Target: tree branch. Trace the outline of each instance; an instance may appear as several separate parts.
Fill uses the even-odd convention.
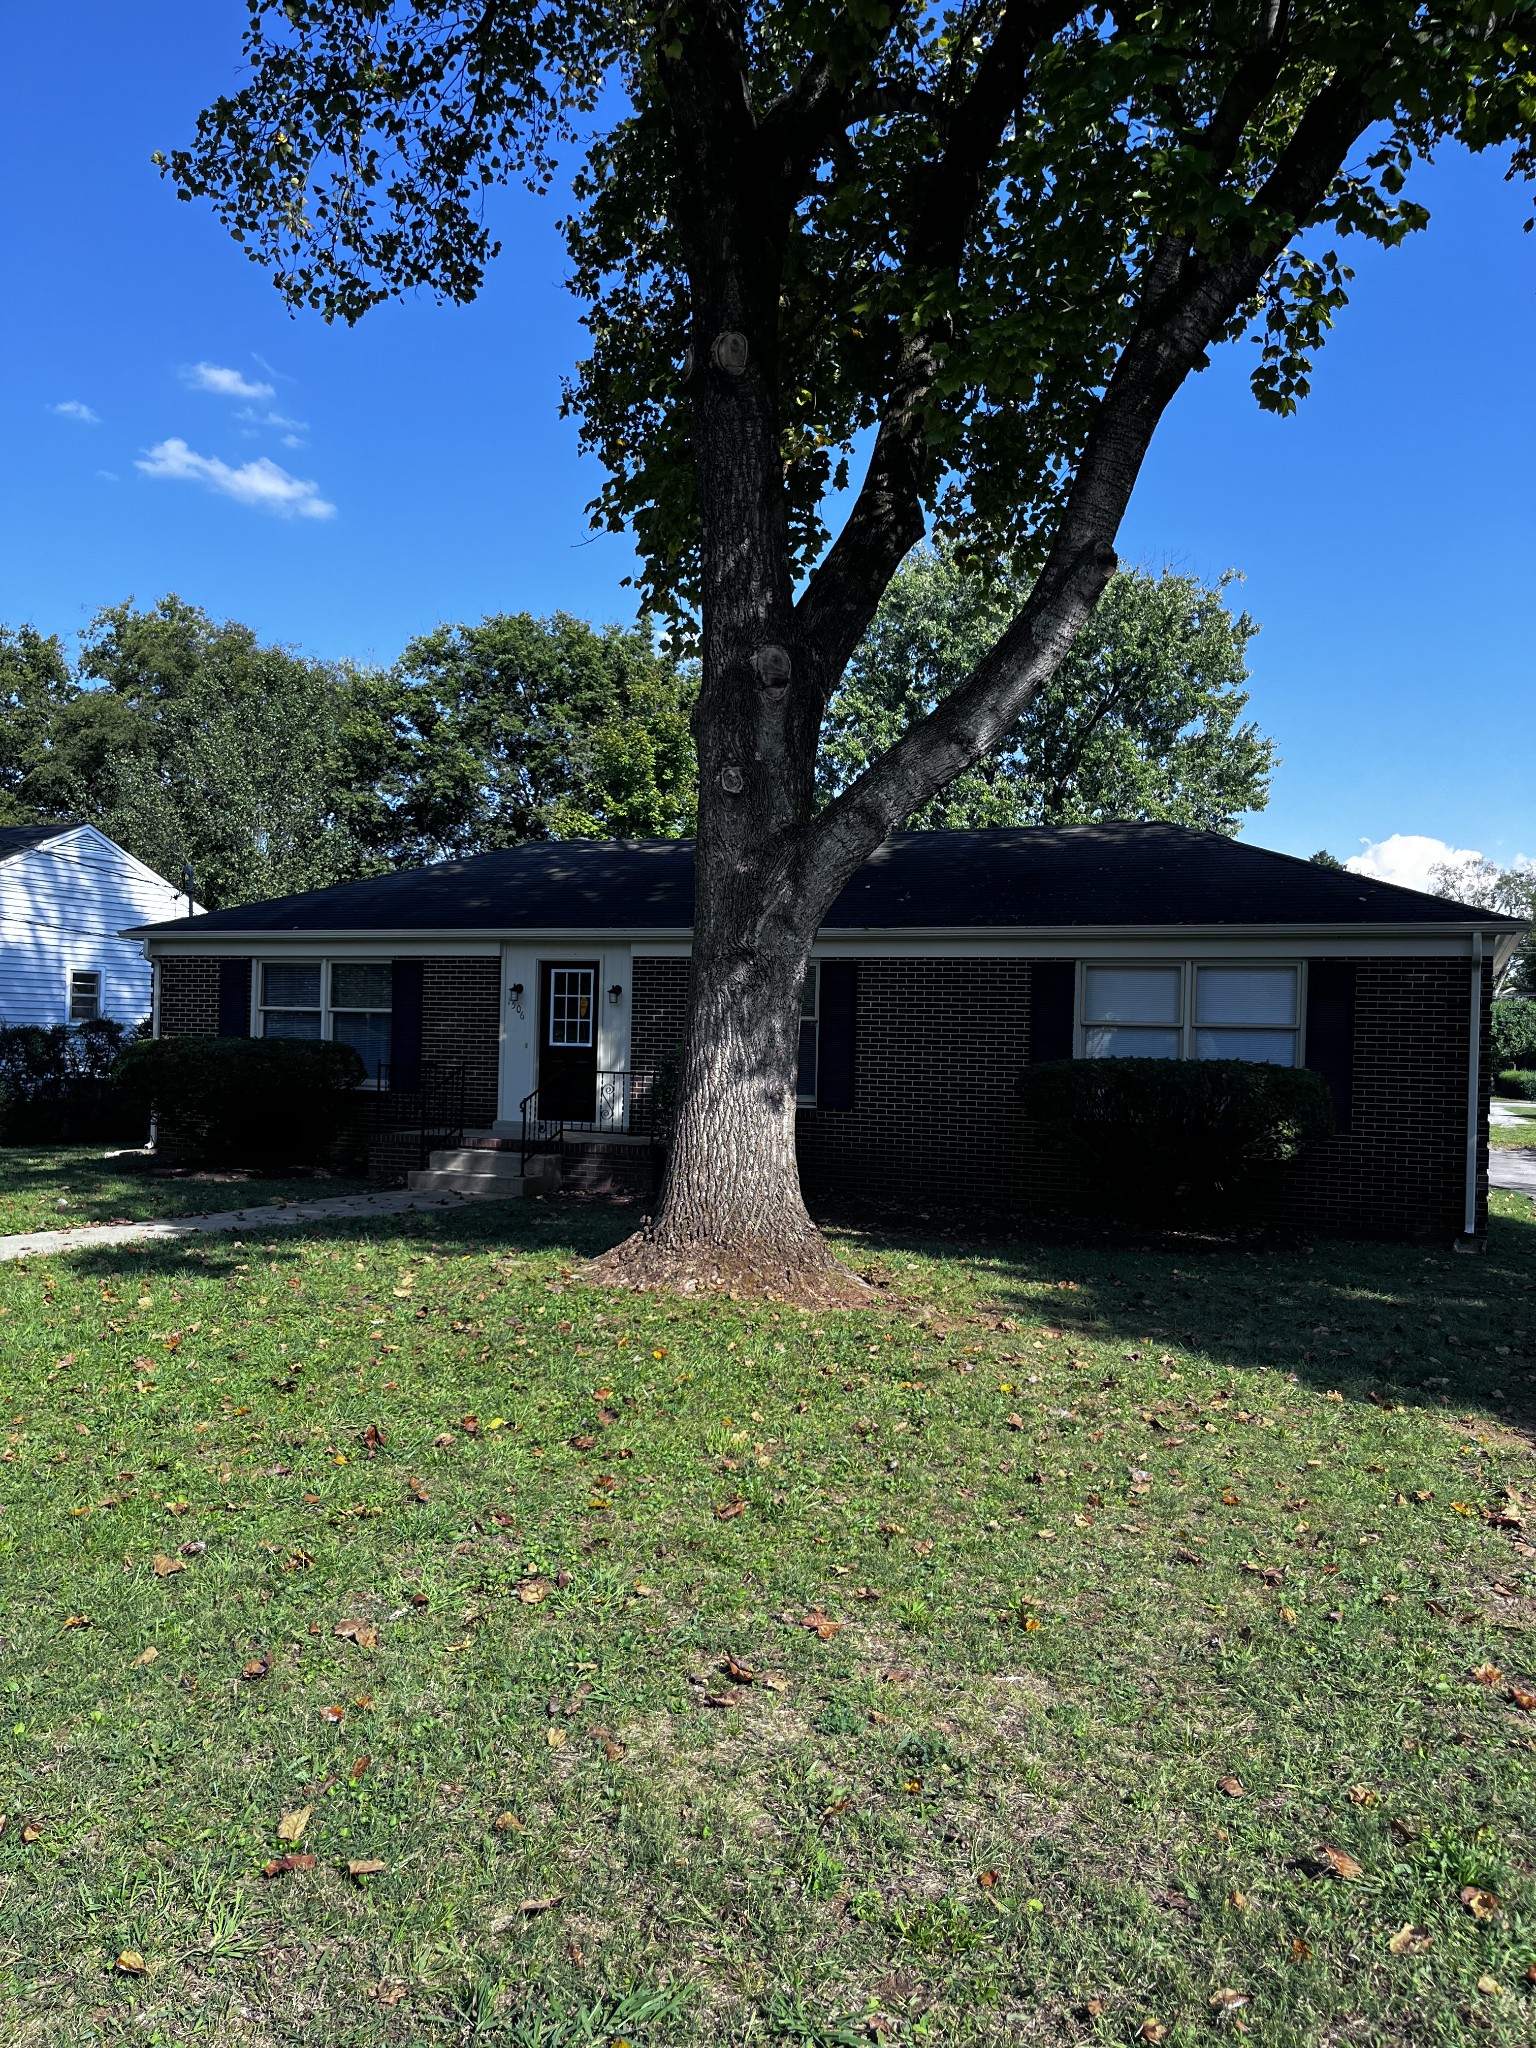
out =
[[[795,610],[799,636],[819,664],[823,701],[835,685],[901,561],[926,530],[921,504],[927,461],[921,414],[936,371],[937,332],[931,326],[902,347],[861,490],[836,541],[811,576]],[[957,271],[982,193],[985,173],[1020,102],[1030,67],[1038,54],[1081,10],[1076,0],[1019,0],[1008,9],[965,94],[948,111],[946,143],[931,171],[907,258],[912,267],[933,271]]]
[[[819,885],[846,878],[902,819],[996,744],[1059,665],[1117,565],[1113,541],[1153,433],[1169,401],[1211,341],[1249,298],[1291,238],[1296,223],[1316,211],[1350,147],[1371,119],[1371,100],[1358,77],[1326,85],[1306,111],[1275,167],[1246,210],[1255,227],[1247,244],[1218,266],[1186,254],[1178,287],[1147,307],[1105,390],[1053,546],[1025,605],[969,679],[905,734],[815,820],[802,841],[801,869]]]

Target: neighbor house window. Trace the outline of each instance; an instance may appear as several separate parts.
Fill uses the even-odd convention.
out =
[[[258,1035],[275,1038],[329,1039],[355,1047],[371,1077],[391,1053],[392,971],[390,962],[309,961],[260,963],[258,986]]]
[[[1086,965],[1083,972],[1082,1043],[1085,1057],[1224,1058],[1292,1066],[1299,1064],[1300,970],[1294,965],[1214,965],[1177,963],[1152,965]]]
[[[820,969],[814,962],[808,969],[802,992],[796,1091],[797,1101],[804,1104],[816,1104],[818,1084]]]
[[[101,1001],[101,972],[96,970],[71,971],[69,982],[69,1022],[73,1025],[99,1020],[102,1014]]]

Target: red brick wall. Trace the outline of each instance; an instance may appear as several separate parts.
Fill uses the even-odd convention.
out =
[[[963,1205],[1003,1217],[1070,1202],[1082,1188],[1068,1161],[1031,1135],[1014,1102],[1013,1083],[1029,1056],[1031,963],[1020,959],[866,959],[859,963],[854,1105],[846,1111],[801,1110],[798,1123],[802,1174],[809,1199],[897,1201],[920,1213],[926,1204]],[[1357,960],[1353,1123],[1265,1193],[1265,1205],[1278,1220],[1318,1234],[1450,1240],[1462,1231],[1464,1186],[1468,965],[1464,959],[1365,959]],[[686,1017],[688,962],[637,957],[632,964],[634,1062],[637,1067],[679,1042]],[[1485,1117],[1491,1060],[1485,976],[1483,1074]],[[1480,1229],[1486,1216],[1486,1134],[1480,1158]]]
[[[160,960],[159,1030],[161,1037],[218,1036],[220,967],[217,959],[198,956],[176,956]]]
[[[487,1129],[496,1119],[498,1101],[501,1015],[500,961],[494,957],[447,957],[425,959],[423,981],[422,1057],[426,1061],[464,1063],[466,1084],[465,1116],[469,1128]]]

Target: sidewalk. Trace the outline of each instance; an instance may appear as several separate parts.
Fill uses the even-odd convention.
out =
[[[296,1203],[283,1203],[169,1219],[36,1231],[0,1238],[0,1262],[85,1248],[168,1240],[208,1233],[232,1232],[259,1233],[275,1228],[331,1219],[350,1219],[452,1210],[480,1199],[455,1192],[421,1193],[401,1190]]]

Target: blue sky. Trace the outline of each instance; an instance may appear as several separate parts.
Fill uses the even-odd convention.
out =
[[[287,315],[268,283],[200,208],[178,204],[148,159],[184,139],[202,102],[234,79],[243,0],[86,0],[48,9],[0,0],[7,59],[0,81],[8,314],[0,334],[0,620],[74,634],[101,604],[170,591],[316,654],[386,660],[432,623],[504,609],[569,609],[600,620],[631,616],[626,543],[589,534],[583,512],[599,481],[558,414],[560,383],[580,344],[552,207],[517,196],[501,207],[507,251],[474,308],[384,307],[350,331]],[[1502,182],[1501,166],[1454,155],[1419,178],[1433,225],[1403,252],[1355,251],[1356,291],[1297,419],[1261,416],[1243,384],[1247,344],[1228,350],[1182,393],[1164,424],[1120,539],[1126,558],[1213,576],[1233,565],[1247,576],[1241,599],[1264,626],[1253,650],[1253,711],[1284,755],[1271,803],[1246,836],[1292,852],[1388,845],[1377,864],[1411,868],[1415,835],[1507,860],[1535,853],[1536,641],[1530,626],[1536,526],[1536,237],[1520,233],[1532,194]]]

